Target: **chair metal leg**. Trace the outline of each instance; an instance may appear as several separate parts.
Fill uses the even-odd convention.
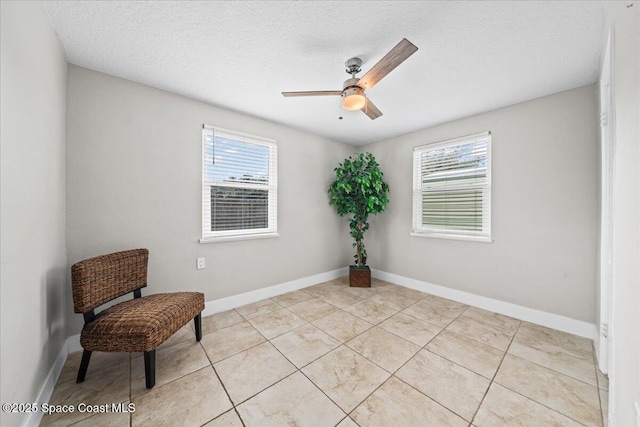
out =
[[[85,349],[82,356],[81,362],[78,373],[76,383],[80,383],[84,381],[90,360],[92,352]]]
[[[148,351],[144,351],[145,378],[146,384],[146,388],[149,389],[153,388],[155,384],[155,349]]]
[[[194,322],[196,338],[197,341],[201,341],[202,335],[202,329],[201,312],[195,317],[194,318]]]

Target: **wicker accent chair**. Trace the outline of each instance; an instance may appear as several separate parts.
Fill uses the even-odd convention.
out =
[[[72,289],[75,313],[83,313],[85,322],[81,335],[80,342],[84,349],[76,383],[84,382],[92,351],[113,352],[144,352],[144,359],[146,387],[150,390],[155,384],[155,349],[188,322],[194,318],[196,340],[200,341],[202,336],[201,313],[204,308],[204,294],[197,292],[182,292],[159,294],[142,297],[140,289],[147,286],[148,249],[135,249],[96,257],[75,263],[71,268],[72,278]],[[133,299],[116,304],[96,314],[94,310],[100,305],[133,291]]]

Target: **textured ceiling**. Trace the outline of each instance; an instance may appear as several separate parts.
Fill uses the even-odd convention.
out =
[[[134,2],[130,1],[45,1],[45,5],[71,63],[284,124],[354,145],[382,140],[433,125],[595,82],[598,74],[599,48],[603,18],[603,3],[594,1],[513,2],[323,1]],[[340,111],[338,97],[283,98],[280,91],[315,90],[339,90],[347,76],[343,62],[354,55],[363,59],[361,76],[405,36],[420,49],[367,93],[384,115],[373,122],[359,111]]]

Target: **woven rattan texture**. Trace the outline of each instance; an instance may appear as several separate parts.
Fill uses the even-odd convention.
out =
[[[132,292],[136,289],[146,286],[147,278],[148,249],[134,249],[96,257],[75,263],[71,268],[72,278],[72,289],[75,313],[85,313],[105,303],[125,294]]]
[[[197,292],[175,292],[177,293],[156,294],[123,302],[108,308],[98,314],[94,320],[85,325],[82,332],[80,341],[83,348],[90,351],[119,352],[136,352],[152,350],[167,339],[204,309],[204,294]]]

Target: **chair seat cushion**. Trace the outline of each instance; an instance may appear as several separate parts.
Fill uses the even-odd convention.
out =
[[[204,294],[197,292],[175,292],[177,293],[156,294],[123,302],[108,308],[99,313],[94,320],[86,324],[82,331],[80,341],[83,348],[90,351],[119,352],[136,352],[153,350],[201,312],[204,308]]]

